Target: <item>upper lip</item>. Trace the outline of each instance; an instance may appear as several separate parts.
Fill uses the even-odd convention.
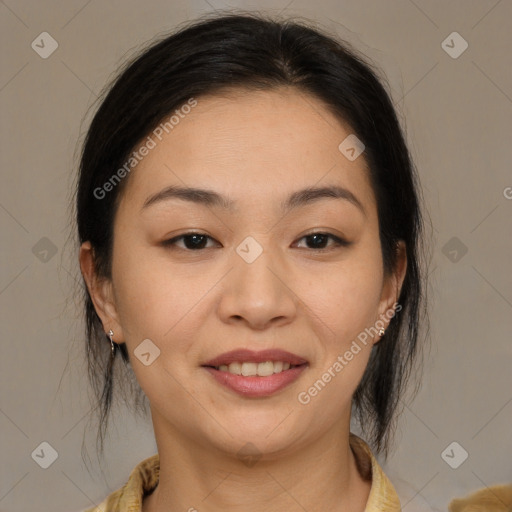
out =
[[[307,361],[295,354],[279,349],[271,349],[260,351],[253,351],[245,349],[238,349],[224,353],[204,363],[203,366],[212,366],[217,367],[223,365],[228,365],[234,362],[250,362],[259,363],[269,361],[276,361],[287,362],[291,365],[299,365],[307,363]]]

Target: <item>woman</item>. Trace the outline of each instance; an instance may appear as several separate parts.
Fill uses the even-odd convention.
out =
[[[114,387],[122,388],[121,375],[134,375],[149,403],[158,453],[138,464],[126,484],[89,511],[316,511],[400,511],[398,496],[372,453],[387,454],[398,404],[418,349],[418,328],[423,302],[423,273],[419,264],[422,222],[415,172],[391,100],[369,65],[345,44],[304,25],[249,15],[219,15],[190,25],[146,49],[116,79],[94,117],[84,143],[77,192],[77,215],[81,270],[86,284],[85,301],[90,372],[102,409],[101,445]],[[350,432],[352,407],[366,441]]]

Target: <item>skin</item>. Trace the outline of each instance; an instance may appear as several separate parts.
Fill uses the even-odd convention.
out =
[[[407,266],[403,244],[394,273],[384,277],[376,205],[363,155],[350,162],[337,147],[352,131],[316,99],[290,88],[263,92],[231,91],[227,94],[198,98],[198,103],[140,163],[130,175],[115,219],[112,280],[101,279],[95,274],[90,243],[83,243],[80,252],[81,269],[106,332],[114,330],[114,341],[126,343],[137,380],[149,399],[160,462],[160,483],[143,504],[143,512],[186,511],[193,507],[199,511],[364,511],[371,485],[359,476],[349,444],[351,398],[365,370],[375,336],[306,406],[298,402],[298,392],[305,391],[348,349],[359,333],[371,326],[396,304]],[[280,348],[304,357],[310,365],[292,385],[267,398],[244,398],[218,384],[201,365],[211,358],[237,348],[261,349]],[[184,185],[212,189],[236,201],[237,210],[233,212],[178,199],[161,200],[142,210],[145,199],[170,185]],[[350,190],[364,206],[365,215],[347,199],[323,198],[284,214],[279,210],[280,202],[298,188],[335,184]],[[208,234],[202,250],[187,249],[183,239],[166,248],[161,242],[192,231]],[[132,353],[147,337],[162,351],[152,365],[144,366]],[[250,265],[234,250],[249,235],[261,245],[263,253]],[[328,237],[317,250],[309,232],[331,233],[352,242],[348,247],[338,246]],[[255,465],[246,465],[236,453],[250,441],[262,456]]]

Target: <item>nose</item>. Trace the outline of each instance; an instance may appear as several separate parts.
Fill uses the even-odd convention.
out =
[[[231,270],[223,281],[223,288],[217,313],[224,322],[233,324],[245,322],[252,330],[264,330],[272,326],[284,325],[292,321],[297,313],[298,297],[294,294],[292,285],[290,281],[291,271],[277,254],[263,247],[263,251],[254,261],[246,260],[234,251],[232,260],[233,266]]]

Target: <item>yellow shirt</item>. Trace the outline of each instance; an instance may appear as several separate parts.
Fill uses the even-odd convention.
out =
[[[111,494],[97,506],[86,510],[83,512],[141,512],[143,498],[154,490],[158,483],[159,477],[159,455],[156,454],[140,462],[132,471],[126,484],[121,488]],[[353,434],[350,434],[350,445],[358,463],[358,468],[364,478],[371,479],[372,484],[368,500],[364,512],[401,512],[401,506],[397,493],[375,458],[367,444],[361,439]]]

